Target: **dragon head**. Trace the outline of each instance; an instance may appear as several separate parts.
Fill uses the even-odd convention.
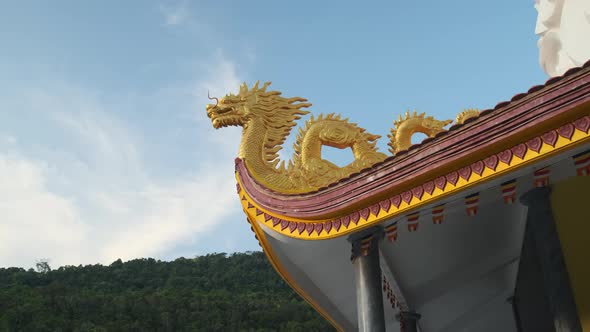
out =
[[[435,118],[429,116],[424,119],[423,125],[426,130],[430,131],[429,135],[433,135],[444,130],[444,127],[452,123],[454,121],[450,120],[441,120],[433,119]]]
[[[280,91],[267,91],[267,87],[272,83],[266,81],[260,89],[257,81],[254,86],[249,89],[245,82],[242,84],[238,94],[228,94],[220,99],[209,97],[209,99],[216,100],[216,104],[208,104],[206,107],[207,115],[211,119],[214,129],[230,126],[241,126],[246,128],[251,120],[256,119],[261,119],[270,135],[277,135],[280,137],[272,137],[276,143],[283,143],[284,137],[295,124],[295,121],[309,112],[301,109],[311,106],[306,99],[298,97],[288,98],[282,97]]]
[[[228,94],[220,99],[208,97],[216,101],[216,104],[210,104],[206,106],[207,115],[216,129],[229,126],[242,126],[244,130],[254,127],[250,125],[254,120],[258,124],[257,127],[265,130],[264,145],[267,152],[266,160],[273,160],[278,157],[278,146],[283,144],[291,129],[296,125],[295,121],[310,112],[302,109],[312,106],[306,99],[299,97],[286,98],[281,96],[281,91],[266,91],[271,82],[266,82],[260,89],[257,81],[254,86],[249,89],[246,83],[241,84],[239,94]]]
[[[280,91],[267,91],[267,87],[272,83],[266,81],[260,89],[257,81],[254,86],[250,89],[243,82],[237,95],[232,94],[228,94],[220,99],[209,97],[209,99],[216,100],[216,104],[208,104],[206,107],[207,114],[215,128],[220,128],[230,126],[246,126],[251,119],[260,118],[268,125],[275,128],[282,127],[293,127],[294,121],[309,112],[300,109],[311,106],[306,99],[298,97],[288,98],[282,97]]]
[[[229,126],[244,126],[253,115],[252,111],[257,101],[257,92],[261,91],[266,88],[267,84],[266,83],[263,89],[257,89],[258,83],[256,85],[253,89],[249,91],[245,83],[240,87],[240,91],[237,95],[233,94],[228,94],[221,98],[222,99],[207,96],[211,100],[216,100],[216,104],[210,104],[206,105],[207,116],[211,119],[213,126],[216,129]]]

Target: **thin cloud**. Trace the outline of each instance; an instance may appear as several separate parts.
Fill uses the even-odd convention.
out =
[[[89,227],[81,222],[77,209],[72,201],[66,197],[55,194],[48,189],[46,183],[47,167],[41,162],[36,162],[0,153],[0,214],[2,218],[0,225],[0,266],[20,266],[25,265],[32,266],[36,259],[47,256],[52,257],[59,257],[59,261],[72,263],[81,261],[78,249],[84,245],[83,240],[88,238]]]
[[[6,144],[11,145],[16,143],[16,138],[13,136],[7,135],[2,138],[3,143]]]
[[[184,1],[171,6],[160,6],[161,11],[164,16],[164,25],[169,26],[174,26],[181,25],[187,23],[190,19],[190,11],[188,7],[186,2]]]
[[[233,163],[239,141],[239,130],[228,129],[221,135],[212,134],[212,127],[205,115],[204,106],[208,101],[200,90],[210,89],[220,94],[236,88],[239,81],[233,62],[218,57],[210,67],[212,71],[190,85],[188,94],[181,88],[167,92],[175,101],[175,108],[195,121],[184,125],[197,131],[198,140],[183,143],[198,153],[198,165],[177,175],[159,176],[148,160],[156,160],[158,152],[145,137],[126,120],[117,116],[117,107],[93,97],[93,93],[69,86],[42,88],[41,92],[24,92],[14,97],[24,101],[20,114],[34,114],[50,139],[27,146],[18,142],[35,139],[35,131],[0,133],[0,137],[13,137],[17,146],[8,153],[0,153],[0,266],[32,266],[37,259],[48,257],[55,266],[94,263],[109,263],[119,258],[155,257],[171,251],[177,246],[208,234],[240,209],[236,199]],[[153,114],[166,118],[170,117],[169,104],[154,105]],[[161,127],[162,132],[176,130],[171,127]]]

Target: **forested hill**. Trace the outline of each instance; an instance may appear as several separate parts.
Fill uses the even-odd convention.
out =
[[[230,254],[212,254],[191,259],[180,258],[172,262],[164,262],[151,259],[138,259],[123,263],[119,260],[109,265],[68,266],[40,272],[15,268],[0,268],[0,331],[230,331],[333,331],[330,325],[293,291],[273,270],[262,252]]]

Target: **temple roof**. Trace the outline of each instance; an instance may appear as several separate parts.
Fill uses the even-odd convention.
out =
[[[514,331],[511,307],[506,301],[514,292],[528,208],[519,202],[518,197],[534,188],[552,185],[557,192],[555,204],[559,205],[573,197],[562,193],[586,187],[588,179],[580,179],[590,171],[590,61],[584,65],[522,93],[436,135],[313,192],[295,194],[273,190],[257,177],[246,159],[236,158],[237,191],[249,224],[270,262],[287,283],[340,331],[353,331],[358,324],[352,262],[360,254],[351,249],[350,240],[371,231],[379,238],[379,250],[386,327],[389,332],[401,330],[395,318],[401,311],[414,310],[422,315],[419,328],[426,330],[457,331]]]
[[[358,209],[378,204],[393,195],[411,192],[416,196],[442,183],[442,177],[448,183],[462,168],[469,167],[480,176],[485,168],[495,169],[498,164],[505,164],[508,157],[517,156],[526,159],[527,151],[540,152],[543,145],[555,145],[553,137],[566,137],[571,127],[587,131],[586,125],[589,120],[588,102],[590,98],[590,61],[583,66],[571,69],[563,75],[549,79],[545,84],[532,87],[525,93],[519,93],[508,101],[498,103],[494,108],[482,111],[479,116],[468,119],[464,124],[457,124],[444,131],[384,160],[316,191],[300,194],[278,193],[259,183],[251,176],[245,163],[241,159],[236,160],[237,174],[244,189],[260,207],[268,212],[299,219],[330,219]]]

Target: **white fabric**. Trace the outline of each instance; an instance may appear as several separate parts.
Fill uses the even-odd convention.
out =
[[[540,37],[538,43],[540,65],[549,76],[560,76],[570,68],[580,66],[590,59],[590,0],[535,0],[535,4],[538,14],[535,32]]]

